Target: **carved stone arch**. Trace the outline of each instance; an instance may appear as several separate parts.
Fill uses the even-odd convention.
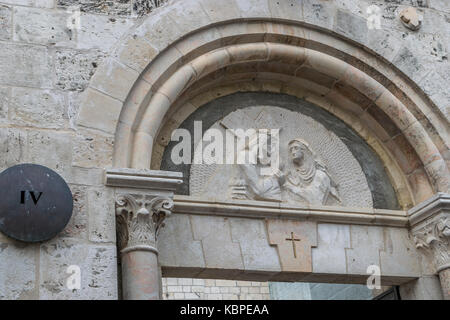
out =
[[[86,94],[86,98],[79,115],[78,125],[101,130],[115,135],[114,167],[143,169],[149,168],[158,150],[157,142],[159,135],[174,122],[173,112],[189,114],[195,107],[193,100],[220,87],[228,87],[228,93],[240,90],[229,83],[240,76],[243,83],[257,78],[259,86],[267,88],[276,83],[271,89],[287,93],[296,93],[331,112],[355,129],[381,157],[401,199],[403,207],[409,207],[423,200],[436,191],[449,192],[449,174],[444,155],[448,154],[448,122],[439,110],[408,77],[355,39],[348,39],[325,26],[294,14],[292,8],[283,2],[275,7],[266,1],[257,1],[245,11],[239,10],[237,2],[232,2],[226,10],[217,15],[212,9],[219,0],[192,0],[172,3],[151,15],[118,44],[115,52],[96,73]],[[177,27],[174,20],[191,22]],[[246,67],[249,72],[239,75],[240,67]],[[407,165],[408,160],[418,164],[414,169]]]

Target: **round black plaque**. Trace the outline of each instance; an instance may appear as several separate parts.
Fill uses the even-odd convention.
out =
[[[0,174],[0,231],[14,239],[26,242],[39,242],[48,240],[54,237],[65,228],[71,217],[73,208],[73,201],[72,194],[68,186],[61,176],[52,170],[43,166],[32,164],[20,164],[7,169]]]

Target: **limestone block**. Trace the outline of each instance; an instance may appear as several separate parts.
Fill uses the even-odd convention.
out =
[[[74,139],[73,148],[73,165],[75,166],[87,168],[101,168],[110,167],[112,164],[113,148],[114,138],[110,135],[91,130],[83,129],[78,130]]]
[[[41,244],[40,269],[40,299],[47,300],[59,299],[60,300],[75,299],[98,300],[109,299],[113,300],[118,298],[117,284],[117,265],[116,246],[109,246],[89,245],[78,242],[80,240],[63,239],[59,238],[47,243]],[[81,290],[68,289],[67,282],[71,274],[67,272],[69,266],[79,266],[81,273]]]
[[[12,36],[12,11],[11,7],[3,5],[0,5],[0,40],[10,40]]]
[[[34,299],[39,299],[36,290],[36,260],[38,249],[36,245],[32,245],[19,243],[12,244],[0,243],[0,300]]]
[[[90,51],[61,50],[57,50],[55,54],[55,71],[56,75],[55,86],[63,90],[83,91],[89,84],[91,78],[106,55],[96,50]]]
[[[130,16],[132,9],[132,0],[75,0],[57,0],[57,6],[64,8],[75,6],[79,7],[82,12],[96,13],[101,14],[113,15],[124,16]]]
[[[64,178],[68,175],[72,160],[72,135],[69,133],[53,131],[29,131],[28,136],[28,151],[29,153],[28,160],[32,163],[43,165],[48,167],[54,170]]]
[[[55,0],[2,0],[2,3],[10,4],[13,5],[28,6],[40,8],[53,8],[55,5]]]
[[[12,88],[12,94],[11,101],[9,106],[11,122],[17,125],[44,128],[63,129],[68,127],[68,109],[66,97],[64,94],[59,91],[49,90],[40,90],[28,88]]]
[[[367,268],[372,265],[380,266],[380,255],[379,251],[384,249],[384,243],[383,228],[381,227],[350,225],[351,249],[346,249],[347,257],[347,272],[350,274],[356,274],[367,275]]]
[[[442,300],[443,298],[440,284],[438,276],[432,275],[434,276],[427,276],[421,277],[406,284],[400,286],[400,295],[402,300]]]
[[[313,248],[312,251],[313,272],[318,273],[335,273],[346,274],[346,249],[350,248],[350,225],[324,224],[322,223],[318,225],[318,243],[317,248]]]
[[[384,236],[385,248],[380,253],[380,262],[382,275],[397,276],[419,276],[421,271],[420,262],[418,259],[418,254],[415,249],[413,241],[410,237],[408,230],[404,229],[386,227],[384,230]]]
[[[335,15],[336,13],[336,6],[333,2],[329,1],[305,0],[303,2],[303,17],[304,21],[311,24],[329,29],[333,29]]]
[[[74,32],[69,28],[67,22],[70,14],[63,11],[50,11],[41,9],[22,7],[14,7],[14,34],[13,39],[17,41],[40,44],[50,44],[60,46],[73,46],[75,43],[75,37]]]
[[[297,0],[275,1],[269,1],[269,7],[272,17],[275,18],[288,19],[296,21],[301,21],[303,17],[303,11],[302,0]]]
[[[392,61],[395,56],[400,48],[402,43],[401,41],[392,30],[378,29],[373,29],[368,31],[368,39],[367,43],[368,47],[376,52],[389,61]]]
[[[5,84],[13,86],[37,87],[46,88],[52,88],[52,76],[51,57],[47,48],[40,46],[34,46],[19,44],[2,43],[2,48],[0,51],[0,70],[3,70],[0,74],[0,84]]]
[[[133,35],[128,37],[126,41],[120,44],[120,46],[116,55],[118,59],[122,63],[126,65],[135,70],[140,72],[146,68],[153,59],[158,53],[157,49],[156,49],[144,39],[137,36],[137,35]]]
[[[239,243],[232,238],[230,224],[228,218],[205,216],[191,216],[192,229],[195,240],[201,240],[205,260],[206,268],[235,269],[233,270],[244,269],[244,264]]]
[[[232,239],[239,242],[241,248],[244,265],[244,269],[249,270],[281,271],[281,268],[276,248],[270,247],[265,228],[264,220],[238,219],[231,219],[230,222]]]
[[[100,186],[104,185],[104,168],[87,168],[72,166],[69,170],[67,181],[67,183],[72,184],[92,186]]]
[[[312,272],[312,259],[311,248],[317,246],[317,227],[315,222],[303,221],[277,220],[267,219],[267,225],[268,235],[270,244],[276,246],[278,251],[282,271],[297,272]]]
[[[28,141],[27,131],[13,128],[0,128],[0,154],[2,154],[2,157],[0,157],[0,168],[6,169],[7,168],[22,162],[26,161],[26,152]]]
[[[8,113],[10,101],[11,93],[11,89],[7,87],[1,87],[0,85],[0,122],[6,122],[8,119]]]
[[[200,241],[196,241],[193,237],[190,219],[187,215],[173,215],[165,219],[165,225],[161,230],[158,239],[159,261],[162,266],[195,267],[203,268],[205,266],[205,262]],[[169,282],[172,279],[168,279]]]
[[[429,8],[431,8],[435,9],[439,11],[444,11],[448,13],[450,13],[450,3],[446,0],[428,0],[428,4]]]
[[[433,69],[420,81],[420,86],[424,91],[435,103],[446,117],[450,120],[450,106],[448,102],[450,101],[450,94],[446,88],[446,84],[448,83],[448,79],[446,79],[437,72],[439,70]]]
[[[130,68],[123,65],[113,59],[107,59],[102,64],[94,76],[91,83],[91,87],[98,89],[98,90],[107,94],[112,97],[124,102],[127,96],[138,77],[139,73]],[[111,79],[122,79],[119,81],[115,81]]]
[[[174,42],[178,39],[183,35],[185,31],[180,29],[178,25],[177,21],[172,20],[166,13],[170,11],[170,7],[161,10],[156,14],[152,16],[152,19],[146,19],[142,25],[136,29],[135,35],[139,38],[144,38],[155,48],[159,51],[163,50],[170,44]]]
[[[228,0],[225,6],[222,1],[212,0],[214,1],[208,0],[199,0],[199,1],[213,23],[221,21],[236,19],[240,18],[241,16],[240,10],[236,3],[236,0]]]
[[[202,9],[201,2],[197,0],[185,0],[176,2],[170,5],[170,9],[168,11],[168,15],[172,20],[177,22],[179,29],[186,33],[199,29],[207,25],[211,24],[211,20],[204,10]]]
[[[89,189],[87,192],[89,224],[89,240],[93,242],[111,242],[115,243],[116,239],[115,214],[113,189],[104,187],[102,188]]]
[[[109,133],[114,134],[122,106],[122,102],[100,92],[94,89],[88,88],[85,92],[83,97],[84,103],[79,113],[77,124],[85,127],[94,128]]]
[[[72,193],[73,201],[73,209],[72,216],[69,222],[63,231],[58,235],[61,237],[76,238],[83,239],[87,239],[87,232],[88,222],[87,220],[88,214],[86,191],[87,187],[81,186],[69,185]]]
[[[106,16],[82,13],[80,17],[80,25],[81,29],[77,31],[77,49],[98,49],[104,52],[109,52],[112,46],[116,44],[121,37],[125,34],[127,30],[133,26],[135,20],[122,18],[113,18]]]
[[[246,18],[246,17],[250,18],[259,17],[269,17],[271,16],[269,8],[269,2],[271,1],[265,0],[248,0],[244,1],[235,1],[242,17]]]
[[[342,10],[338,9],[336,15],[335,25],[334,30],[339,33],[349,38],[362,44],[365,44],[367,40],[368,29],[367,25],[367,21],[363,18],[347,12]]]

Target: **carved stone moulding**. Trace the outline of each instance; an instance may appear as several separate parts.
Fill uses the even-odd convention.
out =
[[[118,246],[122,253],[138,250],[158,253],[156,245],[157,238],[161,227],[163,227],[165,218],[170,215],[173,208],[173,199],[166,197],[160,197],[148,196],[144,194],[119,194],[116,199],[116,217],[118,236]]]
[[[450,268],[450,195],[445,193],[438,193],[430,199],[419,205],[413,208],[409,211],[411,228],[412,233],[415,242],[416,248],[423,250],[425,255],[429,256],[432,260],[436,273],[444,270]]]

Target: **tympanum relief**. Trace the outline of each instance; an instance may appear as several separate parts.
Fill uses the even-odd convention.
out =
[[[365,176],[358,162],[340,138],[313,119],[300,113],[277,107],[267,106],[256,106],[234,111],[216,123],[210,128],[224,132],[223,137],[227,136],[226,131],[254,129],[253,133],[245,136],[246,141],[239,141],[242,137],[234,135],[236,159],[243,152],[249,152],[244,164],[236,161],[232,164],[191,164],[190,187],[191,195],[220,200],[233,199],[284,202],[296,205],[334,205],[362,207],[373,207],[371,193]],[[268,141],[261,144],[261,132],[267,133]],[[202,152],[197,145],[195,152]]]

